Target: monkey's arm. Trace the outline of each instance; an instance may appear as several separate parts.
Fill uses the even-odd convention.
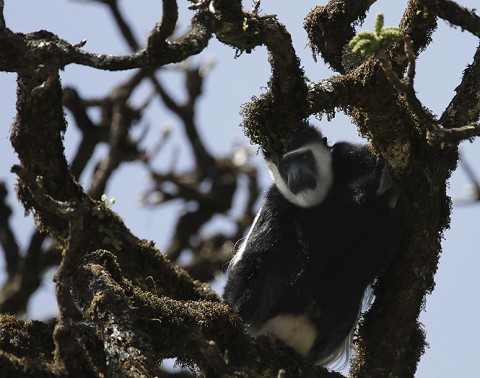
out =
[[[254,327],[266,319],[281,293],[275,279],[278,275],[278,271],[284,269],[284,261],[287,256],[285,252],[289,249],[289,245],[285,243],[286,235],[292,231],[288,229],[288,222],[282,222],[282,207],[286,202],[276,188],[272,187],[267,194],[264,204],[257,215],[247,236],[232,260],[228,269],[228,277],[223,296],[226,302],[247,322],[251,323]]]

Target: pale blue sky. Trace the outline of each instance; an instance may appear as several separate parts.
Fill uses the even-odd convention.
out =
[[[427,299],[426,311],[421,316],[430,346],[420,363],[416,378],[471,377],[479,351],[480,331],[476,320],[480,318],[480,273],[479,232],[480,205],[454,206],[451,229],[445,233],[436,289]],[[258,48],[250,54],[244,54],[236,59],[234,50],[212,39],[207,49],[194,60],[200,63],[213,59],[215,64],[207,80],[204,95],[198,105],[198,122],[202,136],[211,150],[219,155],[228,154],[237,140],[249,144],[238,125],[241,120],[239,113],[240,106],[252,97],[263,92],[270,75],[264,48]],[[79,1],[43,0],[5,0],[5,17],[8,27],[15,31],[27,32],[46,29],[73,43],[87,39],[86,50],[99,53],[124,54],[130,52],[119,36],[106,7]],[[466,65],[470,62],[478,42],[474,37],[439,21],[439,29],[433,36],[434,42],[420,57],[417,69],[416,90],[423,103],[436,114],[441,114],[451,98]],[[137,200],[147,182],[146,175],[140,164],[124,165],[110,183],[106,194],[116,197],[117,202],[114,207],[134,233],[142,238],[154,240],[160,249],[165,248],[172,228],[167,219],[182,209],[177,203],[162,209],[149,210],[140,208]],[[315,63],[308,48],[306,33],[303,29],[303,20],[309,9],[316,5],[324,5],[327,1],[311,1],[263,0],[261,8],[266,13],[276,13],[292,35],[294,46],[304,66],[306,74],[313,82],[328,77],[332,74],[321,62]],[[15,113],[15,74],[0,73],[0,151],[2,163],[0,167],[0,180],[6,180],[11,190],[15,178],[9,173],[11,165],[17,161],[8,140],[8,132]],[[68,66],[62,74],[63,84],[75,86],[82,95],[98,96],[106,93],[123,79],[129,76],[129,72],[110,73],[77,66]],[[161,14],[161,2],[149,0],[121,1],[122,8],[135,29],[137,36],[142,42]],[[179,168],[188,167],[191,162],[188,148],[181,144],[182,132],[176,125],[176,119],[157,103],[148,115],[153,137],[160,127],[169,122],[173,124],[174,143],[179,149]],[[316,122],[331,140],[359,140],[356,130],[347,117],[338,114],[332,122]],[[372,29],[376,12],[384,12],[386,26],[397,25],[407,0],[385,1],[376,2],[364,24],[365,28]],[[29,309],[31,317],[41,318],[54,313],[53,288],[50,274]],[[14,221],[15,230],[21,242],[25,244],[33,227],[32,220],[23,218],[23,211],[16,205]],[[468,181],[459,167],[450,183],[450,193],[454,199],[467,197]],[[475,165],[479,176],[478,160],[480,156],[479,143],[463,143],[462,148],[469,162]],[[165,84],[180,97],[179,75],[174,72],[163,75]],[[71,157],[77,142],[77,131],[71,126],[65,136],[67,154]],[[187,10],[187,1],[180,0],[181,33],[187,29],[192,12]],[[144,84],[135,97],[139,101],[148,94],[148,87]],[[463,0],[458,2],[471,8],[478,7],[478,0]],[[174,146],[172,144],[158,159],[159,167],[163,157],[166,161]],[[11,192],[9,200],[15,206],[15,198]],[[250,1],[245,1],[245,6],[250,7]],[[263,174],[263,183],[269,180]],[[0,258],[0,267],[5,263]]]

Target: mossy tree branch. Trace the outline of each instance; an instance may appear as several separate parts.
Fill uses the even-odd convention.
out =
[[[475,96],[480,90],[478,51],[465,73],[456,95],[440,119],[445,131],[434,144],[428,137],[428,124],[440,124],[419,102],[412,107],[412,94],[394,87],[376,58],[370,57],[347,69],[343,66],[346,43],[354,36],[354,24],[364,18],[372,0],[353,2],[334,0],[324,7],[318,7],[308,15],[305,24],[313,50],[322,54],[325,61],[342,74],[314,84],[309,91],[288,31],[274,16],[259,16],[257,7],[251,12],[242,11],[241,1],[198,2],[195,6],[201,9],[192,19],[192,30],[184,36],[169,42],[177,17],[176,1],[164,1],[164,16],[151,32],[146,48],[142,49],[125,28],[123,32],[135,53],[121,57],[92,54],[48,32],[21,34],[6,29],[0,0],[0,70],[18,73],[17,115],[10,138],[21,163],[13,169],[18,176],[18,194],[26,209],[33,211],[39,226],[58,240],[62,248],[62,261],[56,277],[60,318],[56,324],[22,323],[8,316],[1,317],[0,322],[5,331],[0,338],[0,365],[7,374],[14,375],[21,371],[38,376],[118,375],[123,376],[159,375],[158,360],[174,357],[210,376],[278,376],[280,371],[292,376],[340,377],[341,375],[313,367],[289,351],[274,350],[263,340],[254,341],[245,333],[243,323],[208,288],[171,263],[150,243],[140,240],[127,229],[120,218],[104,205],[90,198],[74,178],[81,170],[71,173],[65,158],[62,136],[66,128],[62,105],[64,99],[58,71],[68,64],[83,64],[93,68],[112,70],[143,68],[132,80],[138,83],[152,68],[180,61],[203,50],[212,36],[243,53],[261,45],[267,46],[272,73],[267,92],[243,107],[245,133],[267,153],[280,154],[289,135],[313,113],[330,113],[339,108],[351,116],[361,132],[371,140],[373,146],[391,165],[409,198],[408,227],[402,250],[390,272],[376,287],[376,301],[362,323],[351,373],[352,377],[413,376],[425,345],[424,334],[417,321],[425,296],[433,289],[442,232],[449,224],[450,202],[446,194],[446,182],[457,161],[457,147],[460,140],[477,135],[479,107]],[[414,39],[411,49],[414,58],[428,45],[438,14],[476,34],[476,17],[459,9],[459,18],[445,15],[451,1],[410,0],[400,27]],[[381,45],[384,63],[398,57],[389,69],[401,78],[409,62],[399,47],[387,48]],[[75,108],[77,118],[88,124],[85,109]],[[7,344],[21,336],[28,341],[25,346]],[[126,101],[136,84],[132,84],[120,101]],[[116,1],[106,1],[114,12]],[[44,336],[42,340],[32,338],[32,334]],[[169,102],[164,90],[162,98]]]
[[[354,26],[363,22],[368,10],[375,0],[364,0],[352,2],[341,0],[332,0],[325,6],[319,6],[315,8],[309,13],[305,19],[304,26],[308,34],[310,46],[313,54],[321,54],[323,59],[336,71],[340,73],[346,73],[342,60],[345,46],[352,38],[355,35]]]
[[[454,25],[462,27],[462,29],[467,30],[476,36],[480,38],[480,18],[473,9],[469,9],[460,5],[453,1],[447,0],[420,0],[419,2],[426,7],[436,15],[444,19]]]
[[[366,316],[359,333],[358,352],[353,363],[351,372],[353,376],[382,377],[386,371],[395,376],[413,376],[420,357],[424,350],[424,332],[416,322],[426,294],[433,289],[442,232],[449,224],[450,201],[446,194],[446,182],[457,158],[457,146],[460,140],[468,138],[467,132],[478,136],[477,125],[462,127],[465,123],[455,124],[461,128],[445,132],[439,139],[440,143],[430,143],[428,130],[437,125],[438,121],[422,107],[413,90],[414,65],[408,76],[412,79],[410,84],[397,86],[407,94],[396,93],[385,69],[379,70],[376,60],[369,59],[345,76],[335,77],[317,84],[309,94],[314,112],[331,111],[338,106],[348,112],[360,128],[371,140],[374,146],[389,162],[395,170],[410,198],[409,227],[404,243],[402,255],[395,264],[392,270],[378,286],[376,292],[377,298],[371,310]],[[436,24],[418,1],[410,1],[401,25],[416,36],[413,50],[417,52],[423,50],[430,40],[430,35]],[[387,66],[393,78],[407,67],[403,64],[395,67]],[[470,113],[479,107],[474,99],[461,114]],[[389,57],[385,49],[381,58],[389,65]],[[456,140],[447,136],[455,133],[460,138]],[[431,214],[437,214],[432,222]],[[395,52],[398,61],[399,49]],[[379,45],[375,50],[384,48]],[[330,7],[338,2],[331,2]]]
[[[266,152],[270,153],[274,158],[284,151],[286,142],[293,131],[300,127],[307,115],[307,88],[304,77],[304,73],[300,66],[300,62],[292,45],[291,37],[284,25],[279,22],[276,17],[271,15],[259,16],[256,10],[249,12],[243,12],[236,2],[221,2],[215,2],[215,23],[214,32],[219,40],[235,48],[240,52],[249,52],[257,46],[265,45],[269,54],[269,60],[272,70],[272,75],[268,84],[268,92],[244,105],[242,111],[244,118],[243,126],[246,134],[253,143],[257,144]]]
[[[281,368],[296,375],[306,372],[320,376],[333,376],[322,369],[306,365],[296,356],[274,352],[264,344],[252,341],[244,332],[243,325],[226,306],[219,303],[218,297],[199,282],[192,281],[190,277],[170,263],[150,245],[139,240],[126,229],[121,220],[102,204],[91,200],[71,176],[64,154],[62,137],[66,127],[62,106],[63,98],[58,72],[78,51],[48,32],[26,35],[10,35],[21,42],[12,57],[26,56],[26,45],[30,49],[28,59],[17,59],[19,76],[18,85],[17,117],[11,133],[12,144],[19,156],[21,165],[12,169],[19,176],[19,194],[26,209],[34,211],[38,225],[58,239],[63,248],[63,258],[57,274],[57,297],[60,309],[60,318],[53,333],[54,350],[50,349],[49,361],[55,368],[49,372],[55,376],[91,374],[108,374],[132,376],[146,375],[152,376],[158,373],[158,361],[173,355],[208,372],[212,368],[197,339],[192,339],[191,327],[198,327],[199,319],[203,319],[204,325],[201,330],[203,337],[213,338],[223,351],[228,347],[232,355],[231,360],[239,370],[256,371],[260,375],[276,375]],[[28,357],[23,363],[5,366],[7,375],[29,367],[37,374],[43,374],[45,368],[31,363]],[[132,64],[150,66],[134,54],[128,59]],[[86,331],[78,320],[91,320],[94,328]],[[152,330],[162,330],[156,343],[152,343]],[[215,333],[219,329],[229,329],[221,336]],[[103,345],[102,353],[95,352]],[[2,69],[12,69],[9,64]],[[4,34],[4,41],[11,42]]]

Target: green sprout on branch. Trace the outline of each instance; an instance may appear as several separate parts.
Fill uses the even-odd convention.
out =
[[[379,49],[387,47],[402,40],[403,35],[399,27],[384,27],[384,17],[382,13],[378,13],[375,22],[375,32],[367,31],[363,31],[354,36],[349,43],[349,46],[353,52],[363,55],[371,55],[376,54]]]
[[[106,208],[111,208],[111,206],[115,204],[116,200],[114,197],[108,198],[109,197],[105,194],[104,193],[101,197],[101,200],[103,204]]]

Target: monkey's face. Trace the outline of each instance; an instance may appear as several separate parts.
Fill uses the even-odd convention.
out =
[[[279,165],[279,173],[291,192],[296,195],[302,191],[315,190],[317,183],[317,168],[315,162],[314,156],[310,148],[291,152],[284,155]]]
[[[267,165],[270,171],[272,177],[277,187],[286,199],[297,206],[304,207],[312,207],[322,202],[327,195],[331,187],[333,181],[332,164],[332,160],[330,148],[322,141],[316,141],[286,153],[283,157],[278,165],[267,159]]]

